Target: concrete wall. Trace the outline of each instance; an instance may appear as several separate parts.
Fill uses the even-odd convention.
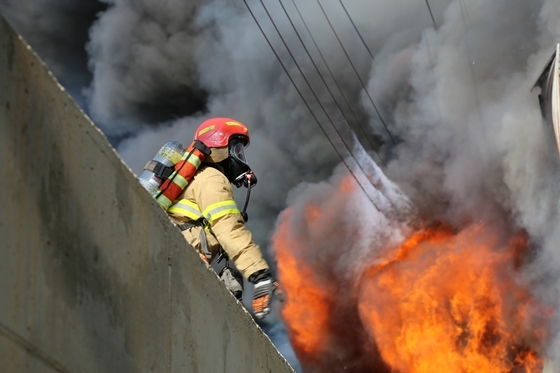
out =
[[[0,18],[0,372],[292,372],[290,367],[249,315],[221,284],[215,274],[203,263],[113,150],[104,136],[81,111],[28,46]]]

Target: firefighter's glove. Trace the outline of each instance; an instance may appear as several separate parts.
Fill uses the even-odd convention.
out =
[[[258,319],[264,318],[270,311],[271,297],[276,294],[281,298],[281,292],[278,287],[278,283],[272,280],[272,277],[269,270],[267,269],[256,272],[249,277],[249,281],[254,284],[254,289],[253,302],[252,304],[255,315]]]

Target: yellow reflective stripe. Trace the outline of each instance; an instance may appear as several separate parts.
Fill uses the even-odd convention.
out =
[[[186,188],[188,184],[188,180],[187,180],[182,176],[175,171],[175,172],[172,173],[169,178],[170,179],[182,189],[182,190]]]
[[[237,126],[242,127],[244,126],[237,122],[227,121],[229,122],[224,122],[229,126]]]
[[[188,158],[187,162],[191,163],[194,167],[198,169],[201,163],[201,162],[200,158],[193,153],[192,153],[190,157]],[[187,158],[185,157],[184,157],[185,159]],[[187,154],[188,156],[188,153]]]
[[[203,214],[211,224],[217,219],[226,215],[233,214],[240,214],[240,211],[237,206],[234,200],[227,200],[225,201],[219,202],[209,205],[203,212]]]
[[[183,190],[187,187],[189,182],[180,174],[176,171],[175,171],[169,176],[168,180],[169,179],[180,187],[179,188]],[[197,170],[201,164],[201,161],[199,157],[194,154],[191,154],[187,161],[189,163],[195,167]],[[184,155],[183,154],[182,160],[186,160],[185,159],[188,155],[188,153]]]
[[[155,198],[158,203],[167,211],[172,204],[172,201],[167,198],[162,192],[157,198]],[[156,197],[156,194],[160,193],[159,191],[154,194],[154,197]]]
[[[215,127],[215,125],[210,125],[212,126],[209,126],[199,131],[198,136],[200,136],[209,131],[214,129]]]
[[[182,199],[171,206],[168,210],[169,212],[185,216],[192,220],[196,220],[202,217],[205,217],[207,221],[211,224],[217,219],[226,215],[233,214],[241,214],[234,200],[228,200],[211,204],[201,213],[197,204],[186,199]]]
[[[195,154],[190,152],[186,152],[182,157],[181,160],[186,161],[188,156],[188,162],[198,168],[200,166],[201,162],[200,158]]]
[[[234,122],[228,121],[230,122],[224,122],[229,126],[237,126],[242,128],[243,132],[247,133],[246,132],[248,131],[246,127],[242,124],[238,122]]]
[[[203,216],[202,215],[197,205],[197,204],[185,199],[182,199],[169,208],[169,213],[174,213],[185,216],[192,220],[196,220]]]

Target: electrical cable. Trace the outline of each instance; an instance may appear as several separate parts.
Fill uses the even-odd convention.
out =
[[[293,79],[293,78],[286,67],[272,44],[263,29],[247,2],[247,0],[243,0],[248,10],[271,49],[296,90],[323,133],[339,157],[350,173],[377,211],[379,211],[379,209],[373,200],[367,192],[344,158],[340,153],[330,137],[320,122],[316,115]],[[312,89],[312,91],[319,104],[323,109],[327,115],[330,120],[330,118],[315,94]],[[302,72],[300,67],[296,64],[305,81],[309,84]],[[263,7],[272,21],[272,18],[261,0]],[[274,23],[273,25],[284,43],[285,43]],[[293,59],[295,60],[289,49],[288,51]],[[358,163],[358,166],[362,167]],[[353,159],[357,162],[355,158]]]
[[[354,155],[350,148],[346,143],[342,135],[337,128],[334,122],[313,88],[313,87],[305,75],[302,70],[285,40],[264,3],[263,0],[259,0],[262,6],[285,47],[288,53],[291,57],[294,63],[307,85],[320,107],[327,117],[336,133],[346,149],[357,165],[366,177],[371,183],[365,171]],[[356,180],[366,195],[368,194],[355,176]],[[323,81],[332,97],[332,93],[324,80]],[[318,70],[313,60],[311,59],[314,66]],[[302,41],[304,49],[307,51],[307,49]],[[290,18],[288,18],[295,30]],[[285,9],[282,3],[280,2],[281,6]],[[320,73],[319,74],[322,80],[323,79]],[[375,205],[373,200],[370,201]],[[299,36],[296,30],[296,34]]]
[[[342,1],[343,0],[339,0],[340,3],[349,19],[362,42],[365,47],[373,60],[375,60],[373,53],[372,53],[361,34],[358,29],[353,20]]]
[[[430,72],[432,77],[434,88],[434,94],[436,99],[434,104],[437,108],[437,122],[442,124],[442,112],[441,103],[439,99],[440,88],[437,81],[435,73],[435,66],[436,64],[434,60],[435,59],[432,55],[430,46],[429,37],[422,37],[422,42],[426,47],[430,68]]]
[[[375,148],[375,147],[357,117],[355,113],[345,96],[333,73],[329,67],[327,62],[314,39],[294,0],[292,1],[312,40],[334,82],[347,105],[353,115],[356,122],[368,140],[373,150],[386,168],[387,165]],[[349,122],[340,105],[326,82],[324,77],[307,48],[301,36],[297,30],[290,16],[281,0],[278,0],[294,31],[322,81],[348,125]]]
[[[433,15],[430,5],[428,0],[425,0],[433,23],[434,27],[434,29],[437,29],[437,27],[434,16]]]
[[[480,100],[476,78],[473,65],[474,65],[474,61],[472,59],[467,37],[466,38],[466,34],[468,30],[467,21],[468,15],[466,9],[466,4],[464,4],[464,0],[459,0],[462,19],[465,30],[465,38],[463,38],[470,72],[473,85],[475,102],[480,122],[483,123],[483,117],[481,109]]]
[[[430,48],[429,35],[421,38],[422,42],[425,44],[430,65],[430,71],[432,76],[434,87],[436,98],[437,98],[439,91],[435,74],[434,70],[435,68],[435,63]],[[441,105],[440,101],[436,99],[436,103],[435,104],[438,109],[437,112],[438,118],[438,122],[442,123],[442,112]],[[434,28],[437,32],[437,25],[430,6],[428,0],[426,0],[426,4],[428,8]]]
[[[359,80],[371,103],[394,145],[396,146],[397,144],[391,133],[388,128],[388,127],[381,114],[374,102],[363,80],[359,74],[348,53],[335,30],[329,18],[319,0],[316,1],[324,15],[339,44],[344,52],[350,64]]]

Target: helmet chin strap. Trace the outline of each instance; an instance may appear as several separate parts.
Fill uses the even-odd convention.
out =
[[[249,171],[240,176],[238,179],[243,178],[242,181],[243,185],[247,188],[247,191],[245,203],[242,211],[241,214],[245,222],[249,221],[248,220],[248,215],[246,211],[249,203],[251,189],[256,185],[256,178],[254,175],[253,171]],[[254,180],[255,182],[252,181]]]

